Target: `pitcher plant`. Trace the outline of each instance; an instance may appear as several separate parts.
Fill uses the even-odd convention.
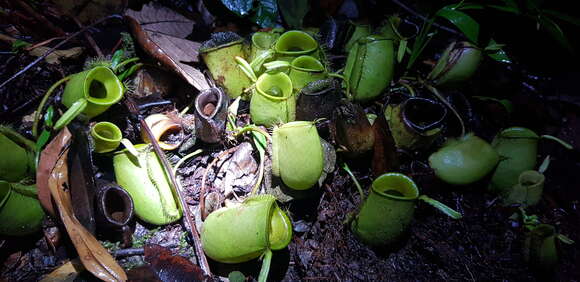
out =
[[[314,122],[304,121],[294,121],[274,128],[272,138],[272,173],[281,178],[284,184],[293,189],[300,190],[310,189],[315,183],[316,184],[322,173],[324,162],[323,150],[316,126]]]
[[[148,144],[139,144],[134,146],[138,155],[133,155],[130,150],[126,149],[116,152],[113,158],[114,169],[117,183],[130,194],[134,202],[135,214],[144,221],[152,224],[161,225],[168,224],[176,221],[181,218],[182,214],[181,209],[174,197],[169,181],[168,177],[158,157]]]
[[[285,212],[280,209],[273,195],[259,195],[249,197],[241,203],[234,206],[221,208],[211,213],[204,222],[201,232],[201,242],[206,255],[216,261],[224,263],[239,263],[251,260],[263,255],[264,256],[261,274],[258,281],[265,281],[268,273],[273,250],[280,250],[286,247],[292,238],[292,224]]]
[[[450,139],[436,152],[429,157],[429,163],[438,178],[450,184],[457,185],[465,185],[473,183],[481,179],[493,170],[496,166],[499,160],[499,156],[489,143],[471,133],[465,135],[456,139]]]
[[[35,146],[33,142],[27,139],[8,127],[0,125],[0,152],[2,152],[2,157],[0,157],[0,180],[4,180],[10,182],[17,182],[25,178],[30,175],[33,175],[35,170]]]
[[[399,240],[403,235],[412,221],[417,199],[422,200],[437,208],[454,219],[460,219],[461,215],[452,209],[441,203],[424,195],[419,195],[419,191],[417,186],[413,180],[404,174],[391,172],[381,175],[373,181],[368,197],[365,200],[351,225],[352,231],[365,243],[371,246],[378,247],[382,247],[387,246]]]
[[[346,64],[344,75],[348,83],[353,99],[358,102],[367,102],[379,96],[385,90],[392,80],[394,71],[394,59],[393,40],[391,39],[376,35],[372,35],[359,39],[349,53]]]
[[[109,122],[98,122],[91,127],[90,133],[93,139],[94,143],[94,151],[97,153],[105,153],[113,151],[120,145],[122,138],[122,133],[120,129],[114,124]]]
[[[312,36],[305,32],[297,30],[292,30],[284,33],[279,37],[274,46],[274,50],[276,54],[276,60],[291,62],[294,59],[300,56],[305,55],[309,55],[319,59],[319,44]]]
[[[473,76],[479,65],[483,57],[483,53],[482,50],[473,44],[465,41],[451,43],[443,53],[435,66],[427,78],[434,81],[435,85],[452,85],[466,81]]]
[[[59,130],[79,115],[82,119],[87,120],[99,115],[121,100],[124,93],[124,87],[119,79],[110,68],[103,66],[96,66],[94,68],[72,75],[66,86],[62,95],[62,102],[68,109],[55,124],[54,129]]]
[[[220,32],[211,34],[211,39],[204,42],[200,48],[200,54],[204,62],[208,68],[213,78],[217,84],[224,89],[230,98],[236,98],[241,95],[245,89],[251,85],[251,82],[237,66],[235,57],[245,57],[244,47],[242,38],[233,32]]]
[[[447,112],[446,107],[432,100],[423,98],[412,97],[399,104],[394,105],[390,104],[386,107],[384,114],[389,128],[396,145],[399,148],[410,150],[417,150],[424,149],[430,146],[441,134],[444,119]]]
[[[260,125],[271,126],[277,123],[283,123],[290,122],[295,120],[296,106],[296,101],[290,77],[284,73],[280,72],[274,74],[266,73],[262,74],[256,81],[255,89],[250,101],[250,113],[253,123]]]
[[[37,189],[35,185],[24,185],[17,183],[9,183],[0,179],[0,235],[13,236],[21,236],[31,234],[40,231],[42,226],[42,221],[44,217],[44,212],[37,198]]]

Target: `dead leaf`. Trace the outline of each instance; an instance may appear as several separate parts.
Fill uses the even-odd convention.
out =
[[[37,170],[36,183],[38,190],[38,197],[41,204],[48,213],[54,217],[56,216],[52,202],[52,199],[48,185],[48,181],[55,164],[60,156],[62,149],[66,147],[70,142],[72,136],[68,130],[62,130],[45,148],[41,153]]]
[[[192,32],[193,28],[194,22],[188,19],[168,8],[152,4],[144,5],[142,11],[128,10],[125,17],[137,42],[149,55],[158,60],[164,65],[178,74],[190,84],[199,90],[210,88],[204,76],[200,70],[191,65],[199,62],[198,51],[201,43],[183,39]]]
[[[44,159],[39,170],[49,172],[47,185],[53,200],[58,210],[58,213],[80,258],[85,268],[98,278],[105,281],[126,281],[127,277],[124,271],[115,260],[99,242],[98,240],[83,227],[75,216],[73,212],[70,195],[68,189],[68,173],[67,158],[70,142],[70,132],[65,128],[59,134],[47,147],[42,153],[41,159]],[[51,159],[55,161],[48,164],[47,159]],[[62,142],[68,136],[68,142]]]
[[[144,258],[151,268],[157,275],[161,281],[207,281],[202,269],[184,257],[173,255],[170,250],[159,245],[151,244],[144,246]]]
[[[50,64],[59,64],[61,59],[73,59],[78,57],[83,53],[84,48],[80,47],[74,47],[69,49],[63,50],[56,50],[51,53],[45,57],[45,61]],[[52,48],[49,47],[41,46],[28,51],[31,56],[39,57],[43,55]]]
[[[81,272],[85,270],[85,269],[78,258],[73,260],[69,261],[62,265],[58,267],[49,274],[44,277],[40,282],[63,282],[61,281],[70,282],[75,281]]]

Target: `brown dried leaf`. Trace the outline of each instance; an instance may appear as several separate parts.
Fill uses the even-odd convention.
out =
[[[201,43],[183,39],[192,32],[194,22],[188,19],[168,8],[159,6],[152,4],[144,6],[141,11],[129,10],[126,13],[125,18],[129,24],[132,33],[141,47],[151,56],[174,71],[194,87],[200,90],[210,88],[202,72],[190,64],[199,62],[198,51]]]
[[[40,282],[55,282],[70,281],[74,281],[79,275],[85,269],[81,263],[78,258],[66,263],[58,267],[49,274],[44,277]]]
[[[170,250],[161,246],[153,244],[144,246],[144,256],[145,260],[161,281],[207,281],[202,269],[184,257],[173,255]]]
[[[68,189],[68,173],[67,158],[70,142],[70,132],[65,128],[47,147],[42,153],[41,159],[46,161],[41,162],[39,170],[48,171],[49,175],[47,184],[61,219],[78,254],[85,268],[98,278],[105,281],[126,281],[127,277],[124,271],[110,254],[102,246],[93,235],[88,232],[80,223],[75,216],[73,212],[70,195]],[[67,142],[63,142],[67,136],[69,137]],[[45,160],[55,160],[51,163]]]
[[[50,64],[59,64],[61,59],[72,59],[76,58],[81,55],[83,51],[83,47],[74,47],[69,49],[63,50],[56,50],[51,53],[45,57],[45,61]],[[29,54],[36,57],[39,57],[45,54],[51,48],[44,46],[40,46],[29,51]]]

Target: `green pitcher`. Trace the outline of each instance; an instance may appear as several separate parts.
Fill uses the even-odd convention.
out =
[[[305,86],[309,83],[315,81],[325,79],[327,75],[326,68],[320,61],[313,57],[304,55],[296,58],[291,62],[289,76],[291,79],[293,87],[296,91],[299,91]]]
[[[464,185],[473,183],[481,179],[493,170],[499,160],[499,156],[493,149],[489,143],[471,133],[456,139],[450,139],[436,152],[429,157],[429,163],[438,178],[448,183],[456,185]]]
[[[557,233],[553,225],[545,224],[539,224],[533,228],[530,232],[526,234],[526,238],[524,242],[524,258],[531,266],[537,270],[549,272],[553,271],[557,265],[558,261],[558,251],[556,241]]]
[[[324,159],[322,145],[314,122],[304,121],[294,121],[274,128],[272,138],[272,173],[281,178],[285,185],[293,189],[300,190],[310,189],[318,180],[321,176],[324,164]]]
[[[272,126],[276,123],[285,123],[295,120],[296,106],[296,102],[290,77],[284,73],[280,72],[274,74],[266,73],[262,74],[257,80],[255,90],[250,101],[250,112],[252,120],[255,124],[268,126]]]
[[[5,126],[0,125],[0,152],[2,152],[2,157],[0,157],[0,180],[3,180],[11,182],[17,182],[34,173],[35,169],[34,158],[34,144],[13,130]]]
[[[292,30],[284,33],[279,37],[274,46],[274,50],[276,53],[276,59],[278,60],[290,62],[295,58],[304,55],[309,55],[319,59],[318,49],[319,45],[317,41],[311,36],[307,33],[302,31],[296,30]]]
[[[258,74],[260,74],[262,69],[262,63],[266,62],[272,58],[274,54],[272,47],[278,38],[280,34],[272,32],[255,32],[251,38],[251,42],[249,60],[252,64],[252,66],[255,66],[254,71]]]
[[[148,144],[139,144],[134,146],[138,152],[137,156],[132,155],[130,151],[126,149],[115,153],[113,160],[114,169],[117,183],[130,194],[134,202],[135,212],[139,218],[151,224],[162,225],[174,222],[181,218],[182,214],[181,209],[174,197],[168,177],[158,157]]]
[[[345,44],[345,51],[348,52],[353,48],[357,41],[361,38],[367,37],[367,36],[371,35],[371,26],[368,24],[361,23],[357,23],[349,20],[349,24],[347,32],[350,36],[348,40]]]
[[[481,49],[471,43],[463,41],[465,42],[452,42],[443,53],[435,66],[427,78],[433,80],[436,85],[451,85],[463,82],[469,79],[476,71],[483,57]]]
[[[499,193],[509,189],[518,183],[518,179],[521,173],[525,171],[534,169],[537,163],[537,152],[539,137],[536,133],[529,129],[521,127],[511,127],[500,132],[493,140],[491,144],[494,149],[502,158],[499,163],[493,174],[489,185],[489,189],[494,192]]]
[[[408,150],[418,150],[428,148],[441,134],[444,119],[447,112],[444,106],[432,100],[423,98],[412,97],[399,104],[390,104],[385,108],[384,115],[395,143],[396,147]]]
[[[417,199],[421,199],[439,209],[448,215],[456,219],[462,218],[460,214],[443,204],[424,195],[420,196],[418,188],[414,181],[406,175],[399,173],[387,173],[380,176],[373,181],[369,194],[351,225],[352,231],[365,243],[372,246],[379,247],[386,246],[395,242],[400,239],[413,219],[416,201]]]
[[[118,102],[122,99],[124,92],[124,88],[121,82],[109,67],[98,66],[91,69],[73,75],[67,83],[62,96],[62,104],[69,108],[55,124],[55,130],[58,130],[65,126],[76,117],[81,115],[83,119],[90,119],[101,114],[114,104]]]
[[[242,94],[244,90],[250,86],[251,82],[241,69],[238,68],[235,59],[236,55],[243,58],[246,57],[244,51],[243,38],[232,32],[219,32],[211,35],[211,39],[203,43],[199,50],[201,56],[217,85],[221,86],[226,92],[230,98],[236,98]]]
[[[15,236],[21,236],[35,233],[41,229],[44,212],[37,198],[37,189],[35,185],[24,185],[16,183],[11,183],[0,180],[0,235]]]
[[[372,35],[359,39],[349,53],[346,64],[344,74],[349,83],[348,84],[354,100],[361,102],[367,102],[377,97],[385,90],[392,80],[394,71],[394,59],[393,40],[376,35]]]
[[[204,251],[210,258],[223,263],[241,263],[258,257],[268,250],[279,250],[285,248],[292,238],[292,227],[290,219],[279,207],[274,196],[270,195],[260,195],[247,198],[240,204],[233,207],[224,207],[213,212],[205,219],[201,232],[201,238]]]
[[[121,131],[115,124],[108,122],[98,122],[91,127],[90,133],[93,138],[95,147],[94,150],[97,153],[105,153],[113,151],[119,146],[122,139],[122,135]]]
[[[519,177],[519,182],[510,189],[505,190],[502,196],[504,205],[518,204],[524,207],[532,206],[537,204],[540,200],[543,192],[545,177],[542,173],[534,170],[529,170],[521,173]]]

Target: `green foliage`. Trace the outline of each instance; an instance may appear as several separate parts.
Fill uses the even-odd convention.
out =
[[[257,24],[264,28],[269,27],[275,27],[278,16],[278,5],[276,0],[260,0],[255,10],[255,12],[250,18]]]
[[[309,0],[278,0],[279,9],[286,23],[292,28],[301,28],[303,23],[303,19],[309,10]]]

